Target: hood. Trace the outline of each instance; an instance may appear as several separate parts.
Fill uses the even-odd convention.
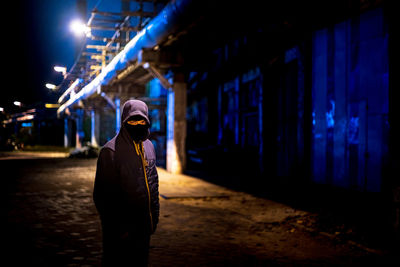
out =
[[[142,117],[147,121],[148,125],[150,125],[150,122],[148,116],[148,107],[145,102],[144,102],[140,100],[129,100],[123,105],[123,109],[121,117],[122,125],[124,125],[128,119],[132,116],[138,115]]]
[[[125,125],[128,119],[133,116],[140,116],[144,118],[149,126],[150,126],[150,119],[149,121],[148,114],[148,107],[145,102],[144,102],[140,100],[129,100],[124,103],[121,118],[121,126],[120,133],[124,139],[129,140],[129,142],[133,140],[132,139],[129,134],[127,130]],[[147,130],[147,135],[145,139],[149,138],[150,134],[150,127]]]

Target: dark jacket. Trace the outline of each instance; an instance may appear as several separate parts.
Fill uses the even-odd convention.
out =
[[[156,168],[156,157],[153,145],[148,139],[142,142],[143,146],[145,162],[142,162],[142,159],[135,148],[134,143],[125,126],[127,119],[136,115],[140,115],[150,124],[148,117],[148,110],[147,106],[144,102],[137,100],[129,100],[124,105],[121,120],[121,128],[118,134],[101,149],[98,160],[94,187],[93,198],[102,222],[103,238],[103,248],[116,246],[130,236],[136,236],[140,235],[149,236],[155,231],[159,217],[159,205],[158,176]],[[146,176],[143,170],[144,165],[146,170]]]

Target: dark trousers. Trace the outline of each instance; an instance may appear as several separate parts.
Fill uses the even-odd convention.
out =
[[[102,265],[106,267],[111,266],[115,267],[122,266],[136,266],[140,267],[144,266],[148,266],[148,260],[150,240],[150,235],[142,232],[129,232],[125,233],[121,236],[117,236],[103,231],[103,254]]]

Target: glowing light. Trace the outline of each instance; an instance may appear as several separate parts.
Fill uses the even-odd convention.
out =
[[[46,103],[45,106],[45,108],[56,108],[60,107],[60,104],[58,104]]]
[[[0,112],[4,112],[4,108],[2,107],[0,107]]]
[[[16,121],[23,121],[32,120],[34,119],[34,115],[25,115],[16,119],[18,120]]]
[[[15,101],[12,103],[16,106],[21,106],[22,105],[21,102],[17,101]]]
[[[66,73],[67,68],[66,67],[58,66],[54,66],[54,70],[57,72],[61,72],[64,76]]]
[[[118,133],[120,129],[121,125],[121,116],[120,99],[118,98],[115,99],[116,113],[116,133]]]
[[[49,89],[54,90],[58,87],[56,85],[48,83],[47,82],[45,86]]]
[[[74,34],[78,36],[82,36],[85,35],[86,37],[90,37],[91,35],[91,30],[87,25],[83,23],[79,20],[73,20],[70,25],[70,29]]]

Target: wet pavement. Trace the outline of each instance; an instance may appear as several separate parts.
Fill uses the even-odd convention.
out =
[[[158,228],[151,240],[150,259],[150,266],[324,266],[328,265],[355,266],[391,264],[395,265],[395,258],[389,257],[386,251],[366,246],[353,240],[340,239],[341,232],[323,232],[315,223],[316,214],[274,201],[247,193],[236,191],[187,175],[172,175],[159,167],[161,213]],[[7,219],[7,226],[3,228],[6,246],[4,262],[9,262],[9,266],[101,266],[101,225],[92,198],[93,183],[97,159],[70,159],[61,154],[53,155],[42,153],[42,155],[0,155],[1,179],[6,182],[5,197]]]

